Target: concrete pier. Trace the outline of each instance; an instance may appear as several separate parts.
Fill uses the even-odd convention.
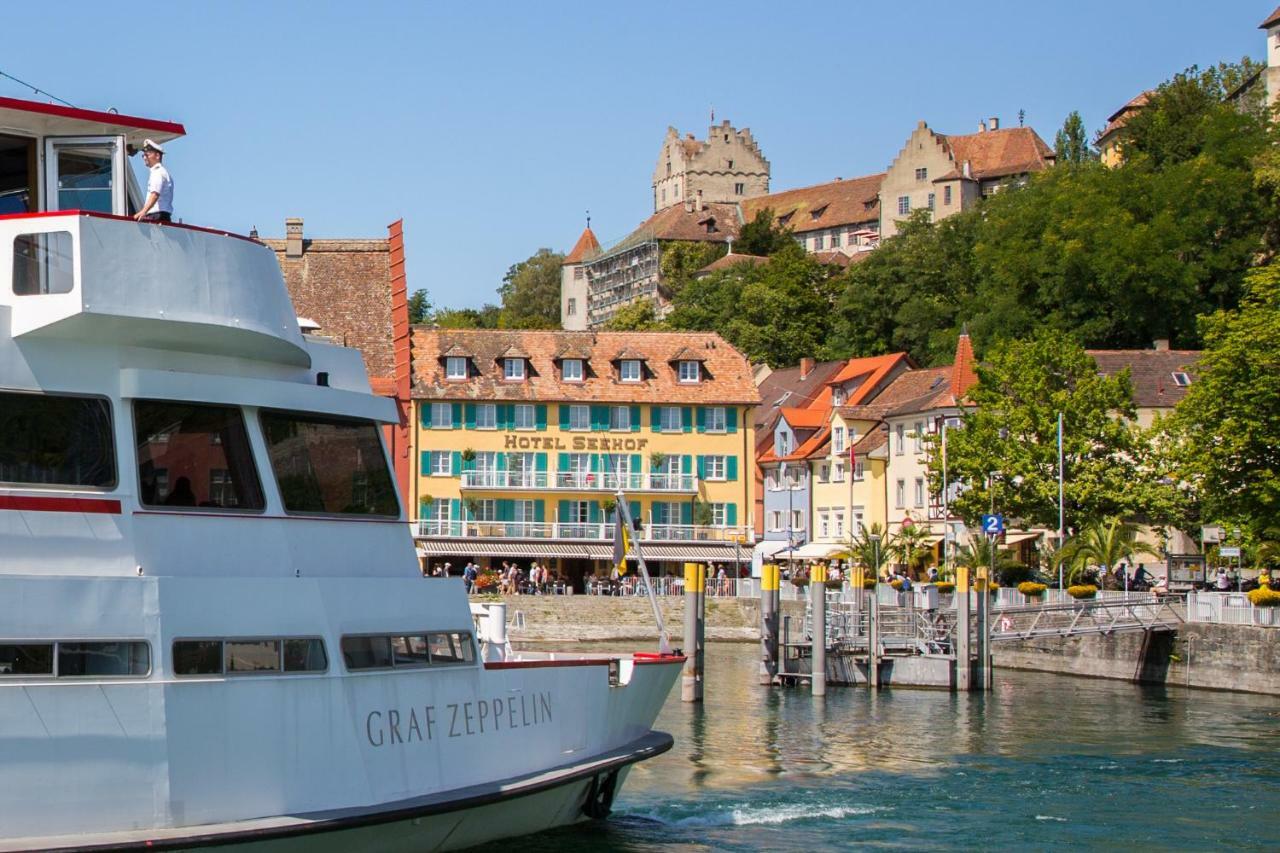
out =
[[[826,566],[817,563],[811,571],[809,588],[811,607],[812,645],[811,696],[825,696],[827,683],[826,672],[827,631],[826,626],[827,619],[826,608]]]
[[[681,697],[683,702],[701,702],[703,698],[703,671],[705,640],[705,568],[702,564],[685,563],[685,575],[684,652],[686,656],[681,683]]]
[[[969,568],[958,565],[955,576],[956,626],[954,634],[954,651],[958,664],[956,668],[957,689],[962,692],[971,690],[971,667],[969,663],[971,658],[970,639],[971,635],[970,592]]]

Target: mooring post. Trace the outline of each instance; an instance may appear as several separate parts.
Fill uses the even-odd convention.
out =
[[[767,563],[762,566],[760,598],[761,620],[761,662],[759,674],[759,684],[768,686],[773,684],[778,672],[778,648],[779,622],[776,597],[779,593],[779,567],[775,564]]]
[[[811,678],[811,696],[826,696],[826,567],[819,563],[811,570],[809,588],[812,615],[811,622],[812,627]]]
[[[983,630],[981,637],[981,655],[983,676],[983,687],[986,692],[994,689],[994,678],[991,636],[994,628],[993,585],[995,581],[994,574],[990,574],[983,590],[984,607]]]
[[[873,591],[868,600],[868,686],[872,689],[879,689],[880,651],[879,600],[878,592]]]
[[[702,700],[702,657],[699,645],[702,634],[699,623],[703,612],[700,600],[704,592],[705,577],[702,566],[696,563],[685,563],[685,584],[684,649],[686,657],[683,670],[681,688],[682,702],[697,702]]]
[[[975,609],[976,649],[978,661],[975,689],[982,690],[988,689],[985,681],[987,672],[985,662],[986,637],[988,628],[987,623],[989,616],[989,582],[986,566],[976,568],[976,582],[974,583],[976,603]]]
[[[696,685],[697,702],[702,702],[704,697],[705,675],[705,662],[706,640],[705,636],[706,622],[706,602],[707,566],[699,563],[699,579],[697,601],[698,608],[697,639],[696,647],[698,678]]]
[[[971,680],[970,647],[970,599],[969,568],[957,565],[955,572],[954,600],[956,611],[956,622],[953,634],[953,643],[956,665],[956,682],[957,690],[966,692],[972,689]]]

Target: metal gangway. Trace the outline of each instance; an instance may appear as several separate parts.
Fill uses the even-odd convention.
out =
[[[1090,600],[1040,605],[1007,606],[992,610],[991,641],[1024,640],[1042,637],[1068,637],[1095,634],[1107,635],[1143,631],[1173,631],[1184,623],[1185,619],[1174,599],[1150,597]]]

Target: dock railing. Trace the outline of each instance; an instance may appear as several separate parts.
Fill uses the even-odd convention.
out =
[[[1192,591],[1187,593],[1186,622],[1199,623],[1280,627],[1280,608],[1254,606],[1245,592]]]

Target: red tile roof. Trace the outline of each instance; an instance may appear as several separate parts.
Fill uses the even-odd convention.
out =
[[[817,429],[827,422],[829,414],[829,409],[823,408],[806,408],[782,407],[781,412],[782,416],[793,429]]]
[[[1264,29],[1268,28],[1280,22],[1280,7],[1277,7],[1266,20],[1263,21],[1259,26],[1259,28]]]
[[[968,333],[963,331],[958,340],[956,352],[952,367],[952,371],[949,388],[951,395],[957,400],[961,400],[972,386],[976,384],[978,379],[974,366],[975,360],[971,342]]]
[[[761,210],[771,209],[776,219],[797,233],[879,221],[879,189],[885,173],[871,175],[778,192],[741,201],[744,221],[751,222]]]
[[[1141,93],[1133,98],[1115,112],[1108,117],[1108,123],[1096,136],[1095,143],[1101,142],[1123,128],[1128,122],[1132,114],[1142,108],[1148,103],[1153,92],[1149,90]]]
[[[583,232],[574,246],[564,260],[563,264],[574,264],[579,263],[585,258],[599,253],[601,247],[596,237],[588,226]]]
[[[763,256],[733,253],[729,253],[696,271],[699,276],[726,269],[729,269],[740,264],[745,264],[753,266],[758,266],[768,263],[769,258]]]
[[[854,389],[846,400],[845,405],[857,405],[867,400],[879,391],[882,382],[895,368],[911,366],[907,353],[892,353],[878,356],[850,359],[842,370],[828,381],[829,386],[844,384],[862,377],[863,381]]]
[[[415,326],[412,331],[414,363],[413,399],[520,401],[589,401],[627,403],[756,405],[760,399],[747,358],[716,334],[696,332],[575,332],[551,330],[452,330]],[[679,383],[676,365],[669,363],[671,356],[685,347],[698,349],[707,378],[698,383]],[[557,356],[575,348],[589,353],[587,374],[583,382],[561,382]],[[443,354],[454,346],[469,356],[480,375],[464,381],[446,381]],[[529,378],[519,382],[504,381],[497,359],[513,347],[529,356]],[[636,383],[618,381],[613,362],[620,353],[634,353],[646,360],[646,379]]]
[[[665,208],[652,215],[623,240],[605,250],[603,254],[611,254],[618,250],[651,240],[673,240],[699,242],[724,242],[737,238],[741,225],[737,204],[719,203],[691,204],[687,207],[682,203]]]
[[[1141,408],[1171,408],[1186,395],[1187,388],[1176,383],[1173,373],[1185,373],[1193,382],[1196,376],[1195,367],[1201,355],[1201,351],[1185,350],[1088,350],[1088,354],[1097,362],[1099,372],[1108,376],[1117,374],[1126,368],[1130,370],[1135,405]]]
[[[1043,170],[1054,161],[1054,151],[1029,126],[994,130],[965,135],[936,134],[949,148],[958,171],[962,171],[964,162],[969,161],[973,179],[988,179]]]

